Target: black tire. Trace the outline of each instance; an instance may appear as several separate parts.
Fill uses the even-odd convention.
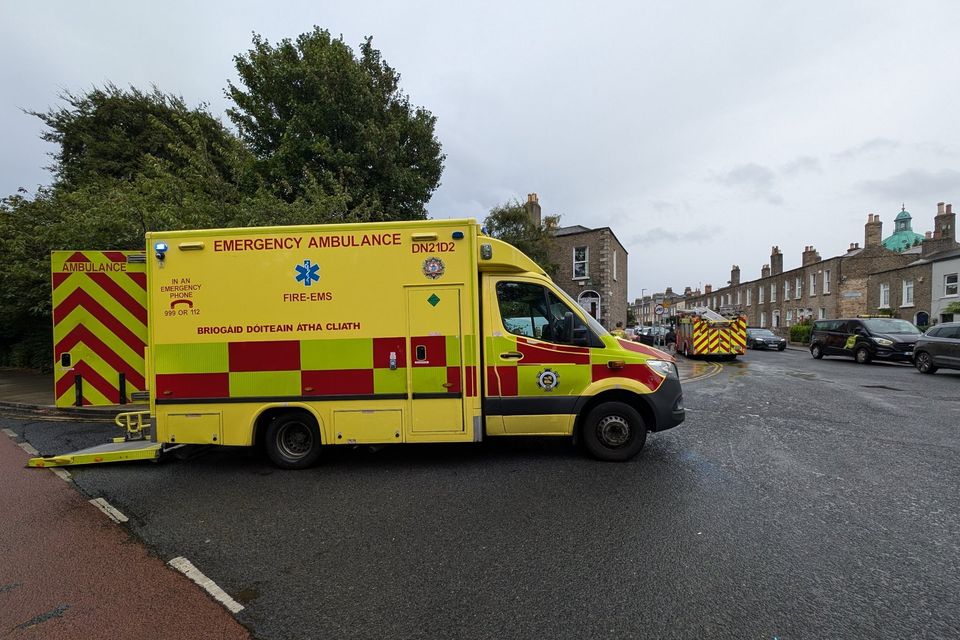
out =
[[[861,346],[855,350],[855,359],[857,363],[862,364],[869,364],[872,359],[871,355],[869,351],[866,347]]]
[[[268,457],[277,467],[285,469],[305,469],[315,463],[321,452],[321,438],[316,420],[308,413],[301,411],[284,413],[273,420],[266,431],[264,443]]]
[[[918,371],[925,374],[934,374],[938,369],[933,363],[933,360],[929,353],[922,351],[915,354],[915,365]]]
[[[816,359],[822,359],[824,356],[821,346],[817,344],[813,344],[815,345],[811,345],[810,350],[812,357]]]
[[[782,345],[778,346],[778,351],[784,351],[786,347],[785,345]]]
[[[603,461],[620,462],[629,460],[639,453],[645,444],[647,427],[641,415],[630,405],[620,402],[606,402],[593,408],[582,422],[580,436],[585,449],[593,457]]]

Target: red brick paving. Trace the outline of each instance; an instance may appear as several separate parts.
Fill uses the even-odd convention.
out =
[[[249,639],[249,632],[195,584],[149,553],[145,546],[121,526],[108,519],[72,486],[46,470],[24,468],[29,456],[5,435],[0,434],[0,639],[56,638],[65,640],[128,639]]]

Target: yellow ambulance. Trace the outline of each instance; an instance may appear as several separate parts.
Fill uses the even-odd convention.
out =
[[[671,357],[655,349],[612,336],[572,300],[532,260],[509,244],[484,235],[476,221],[465,219],[356,224],[155,232],[147,233],[148,343],[146,365],[155,443],[263,446],[276,466],[301,469],[316,462],[325,446],[395,443],[476,442],[486,437],[524,435],[573,437],[598,459],[617,461],[630,459],[642,449],[648,433],[679,425],[685,417],[678,371]]]

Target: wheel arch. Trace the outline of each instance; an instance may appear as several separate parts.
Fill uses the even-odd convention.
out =
[[[317,425],[321,440],[321,444],[328,444],[328,439],[324,437],[323,419],[310,406],[300,404],[290,404],[286,405],[268,405],[262,408],[253,421],[253,431],[251,444],[261,449],[267,429],[271,422],[278,417],[287,413],[303,413],[313,418]]]
[[[641,394],[625,389],[609,389],[592,396],[582,397],[575,407],[575,417],[573,429],[573,437],[575,442],[579,442],[582,423],[593,408],[606,402],[622,402],[634,408],[641,416],[648,432],[655,430],[656,420],[652,405],[644,396],[649,394]]]

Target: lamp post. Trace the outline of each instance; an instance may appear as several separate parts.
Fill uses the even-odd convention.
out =
[[[640,304],[641,310],[640,326],[644,325],[646,317],[646,310],[647,306],[644,300],[644,293],[647,289],[642,287],[641,292]]]

